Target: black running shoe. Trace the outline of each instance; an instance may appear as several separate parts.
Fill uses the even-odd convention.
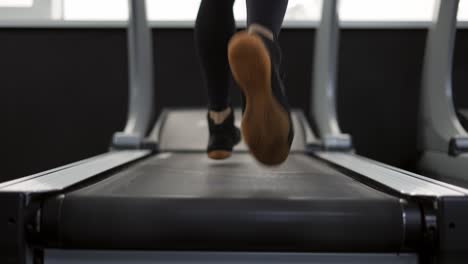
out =
[[[255,158],[266,165],[277,165],[285,161],[289,153],[294,135],[293,125],[291,119],[290,108],[284,90],[284,86],[279,69],[281,61],[281,54],[279,45],[275,42],[258,34],[243,31],[234,35],[229,43],[228,52],[229,61],[233,75],[243,94],[244,108],[243,118],[241,127],[244,140]]]
[[[230,157],[234,146],[240,142],[241,138],[240,130],[235,126],[234,121],[234,111],[231,107],[231,111],[228,117],[220,124],[215,124],[213,120],[209,116],[208,112],[207,116],[209,131],[209,140],[207,150],[207,154],[209,158],[218,160],[223,159]]]

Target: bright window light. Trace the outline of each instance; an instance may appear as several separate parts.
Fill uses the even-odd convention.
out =
[[[289,2],[287,12],[285,16],[285,20],[313,20],[318,21],[321,17],[321,12],[322,0],[291,0]]]
[[[431,21],[437,0],[339,0],[339,12],[340,20],[346,21]],[[50,9],[59,10],[57,19],[82,21],[113,20],[124,21],[128,16],[128,0],[0,0],[0,8],[27,7],[31,8],[30,16],[34,17],[35,6],[40,3],[48,3]],[[201,0],[146,0],[149,19],[155,21],[193,21],[196,17],[199,5]],[[289,0],[289,5],[284,21],[316,21],[320,19],[322,1],[328,0]],[[246,19],[246,0],[237,0],[234,5],[235,18],[242,21]],[[462,21],[468,21],[468,0],[460,0],[458,19]],[[18,19],[23,19],[26,15],[18,13]],[[15,18],[14,12],[10,14],[8,19]]]
[[[165,0],[147,0],[147,6],[148,16],[150,20],[163,21],[180,20],[193,21],[196,17],[201,0],[173,0],[169,1]],[[285,19],[294,20],[317,20],[320,16],[320,12],[321,0],[290,0]],[[236,0],[234,6],[234,15],[237,20],[246,20],[246,4],[245,0]]]
[[[0,3],[0,8],[3,7],[31,7],[33,4],[33,0],[1,0]]]
[[[63,0],[63,12],[64,20],[126,20],[128,17],[128,0]],[[165,2],[170,2],[170,0]]]
[[[468,0],[461,0],[459,4],[458,11],[458,15],[457,17],[459,21],[468,21]]]
[[[424,21],[428,21],[432,19],[435,1],[433,0],[340,0],[340,19],[346,21]]]
[[[147,0],[147,8],[148,18],[151,20],[161,20],[165,21],[172,20],[194,20],[197,14],[198,8],[200,4],[201,0]]]
[[[339,0],[339,13],[341,21],[427,21],[431,20],[436,0]],[[64,7],[64,18],[67,20],[123,20],[127,18],[127,0],[62,0],[65,2]],[[147,0],[147,4],[148,16],[150,20],[162,21],[179,20],[191,21],[195,19],[198,9],[201,0]],[[319,20],[321,4],[323,0],[290,0],[285,20]],[[237,0],[234,5],[234,13],[237,20],[246,20],[246,9],[245,0]],[[460,0],[459,14],[458,16],[459,20],[468,20],[468,0]]]
[[[128,11],[127,0],[64,0],[64,20],[125,20],[128,16]],[[148,17],[150,20],[163,21],[180,20],[193,21],[196,17],[201,0],[146,0]],[[317,20],[320,15],[321,0],[290,0],[287,13],[285,19],[296,20]],[[246,20],[246,7],[245,0],[237,0],[234,5],[234,12],[236,20]]]

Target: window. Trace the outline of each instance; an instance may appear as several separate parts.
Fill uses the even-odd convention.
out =
[[[458,15],[458,19],[462,21],[468,21],[468,0],[461,0],[459,4]]]
[[[339,9],[340,19],[344,21],[427,21],[431,20],[436,2],[436,0],[340,0],[339,5]],[[123,20],[127,18],[127,0],[64,0],[64,19],[69,20],[99,20],[114,19]],[[180,20],[191,21],[195,19],[200,0],[146,0],[147,4],[148,16],[150,20],[163,21]],[[285,20],[293,20],[297,21],[304,20],[319,20],[321,4],[323,0],[290,0]],[[237,20],[246,20],[245,4],[245,0],[236,0],[234,7],[234,12]],[[459,20],[468,20],[468,0],[461,0],[459,8]]]
[[[64,20],[124,20],[128,18],[127,0],[64,0]],[[193,21],[196,17],[201,0],[147,0],[147,11],[149,19],[155,21],[172,21],[176,20],[189,21]],[[297,19],[317,20],[320,14],[319,9],[321,4],[321,0],[290,0],[287,14],[285,19],[290,19],[299,20]],[[237,20],[246,20],[245,8],[246,10],[245,0],[236,0],[234,7],[234,13]]]
[[[370,21],[428,21],[432,19],[433,12],[435,5],[435,0],[384,0],[386,1],[378,0],[341,0],[339,9],[340,13],[340,19],[347,21],[363,21],[361,20]]]
[[[62,0],[0,0],[0,20],[41,20],[62,19]]]
[[[128,16],[128,0],[0,0],[0,20],[40,19],[78,21],[91,21],[106,20],[125,21]],[[430,21],[434,12],[436,0],[339,0],[339,13],[341,21]],[[146,0],[149,19],[155,21],[193,21],[196,16],[197,10],[201,0]],[[316,21],[320,19],[320,8],[323,0],[290,0],[288,9],[286,14],[285,21]],[[237,20],[246,20],[245,0],[236,0],[234,7],[234,12]],[[468,21],[468,0],[460,0],[458,19]]]
[[[33,0],[3,0],[1,1],[0,2],[0,7],[11,7],[16,8],[27,7],[31,7],[33,3]]]
[[[128,15],[128,0],[63,0],[63,19],[66,20],[123,20],[127,19]],[[174,0],[169,0],[167,2],[171,2]]]

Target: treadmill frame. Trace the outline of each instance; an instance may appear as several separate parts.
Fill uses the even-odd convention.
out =
[[[420,208],[421,214],[402,214],[404,221],[421,217],[423,230],[406,230],[420,238],[406,243],[413,245],[421,260],[427,260],[437,257],[440,263],[451,263],[449,259],[467,258],[468,246],[468,240],[464,234],[468,234],[468,190],[384,165],[356,155],[337,152],[317,152],[309,153],[345,172],[364,184],[409,201],[416,202]],[[138,161],[152,156],[150,150],[125,150],[112,152],[43,173],[4,183],[0,187],[0,203],[3,207],[0,213],[0,245],[0,262],[10,264],[32,264],[34,259],[43,260],[44,253],[50,252],[42,245],[41,236],[41,205],[44,200],[51,196],[108,175],[114,171],[121,169]],[[310,129],[307,123],[303,123],[304,129]],[[455,227],[458,232],[454,232]]]
[[[315,142],[306,141],[309,145],[309,155],[314,155],[368,185],[397,196],[416,202],[420,206],[422,224],[421,239],[414,242],[421,261],[428,261],[435,258],[441,263],[449,263],[460,258],[468,259],[468,238],[464,235],[468,234],[468,190],[413,174],[348,153],[316,152]],[[51,196],[97,179],[151,155],[151,150],[126,150],[112,152],[35,175],[0,184],[0,203],[2,207],[0,214],[0,262],[10,264],[42,263],[47,254],[54,252],[44,248],[40,235],[41,202]],[[152,100],[142,103],[139,99],[146,100],[152,99],[152,76],[150,56],[142,56],[151,52],[150,35],[144,13],[144,1],[136,0],[129,0],[131,5],[129,36],[130,50],[131,85],[129,118],[124,134],[115,134],[113,142],[114,149],[135,149],[154,148],[156,142],[147,142],[146,136],[150,129]],[[334,84],[336,65],[336,45],[328,45],[333,48],[326,52],[327,56],[320,60],[331,60],[327,63],[330,75],[316,89],[325,89],[324,95],[332,95],[327,102],[334,107],[325,106],[330,116],[337,123],[334,102],[335,90]],[[331,130],[332,136],[325,130],[327,119],[320,119],[322,146],[325,150],[350,150],[351,139],[335,129]],[[319,39],[325,38],[329,41],[337,41],[337,37],[333,37],[338,31],[332,28],[337,26],[336,0],[326,1],[323,19],[330,23],[321,23]],[[304,119],[303,128],[312,141],[312,131]],[[162,122],[158,121],[152,133],[158,135]],[[318,45],[317,50],[324,49],[327,45]],[[404,220],[412,216],[403,215]],[[147,74],[138,75],[142,70]],[[320,113],[313,111],[314,117]]]

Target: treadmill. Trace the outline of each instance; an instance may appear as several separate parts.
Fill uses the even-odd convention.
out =
[[[423,174],[431,175],[437,179],[468,187],[468,133],[463,126],[464,119],[460,119],[456,112],[452,96],[452,69],[459,0],[445,0],[438,2],[439,8],[427,37],[422,83],[422,99],[419,120],[420,148],[422,152],[422,156],[419,162],[418,167]],[[461,112],[460,118],[466,112]]]
[[[153,92],[150,33],[146,20],[144,1],[130,0],[130,18],[128,31],[130,63],[130,88],[128,121],[125,130],[114,135],[110,152],[41,173],[0,184],[0,264],[48,264],[69,263],[74,264],[223,263],[465,263],[468,259],[468,190],[398,169],[354,154],[352,150],[350,136],[341,134],[332,113],[316,121],[321,132],[315,135],[301,111],[293,110],[293,124],[297,132],[288,161],[277,167],[265,167],[255,162],[242,144],[236,148],[233,156],[225,161],[208,160],[205,151],[207,136],[205,109],[167,109],[152,124]],[[316,52],[325,56],[316,56],[328,69],[335,69],[336,48],[338,19],[335,0],[326,0],[323,6],[323,15],[317,34]],[[334,70],[322,82],[326,86],[315,85],[314,89],[330,89],[334,95]],[[334,111],[334,101],[324,97],[323,111]],[[337,126],[330,133],[325,129],[324,121]]]

